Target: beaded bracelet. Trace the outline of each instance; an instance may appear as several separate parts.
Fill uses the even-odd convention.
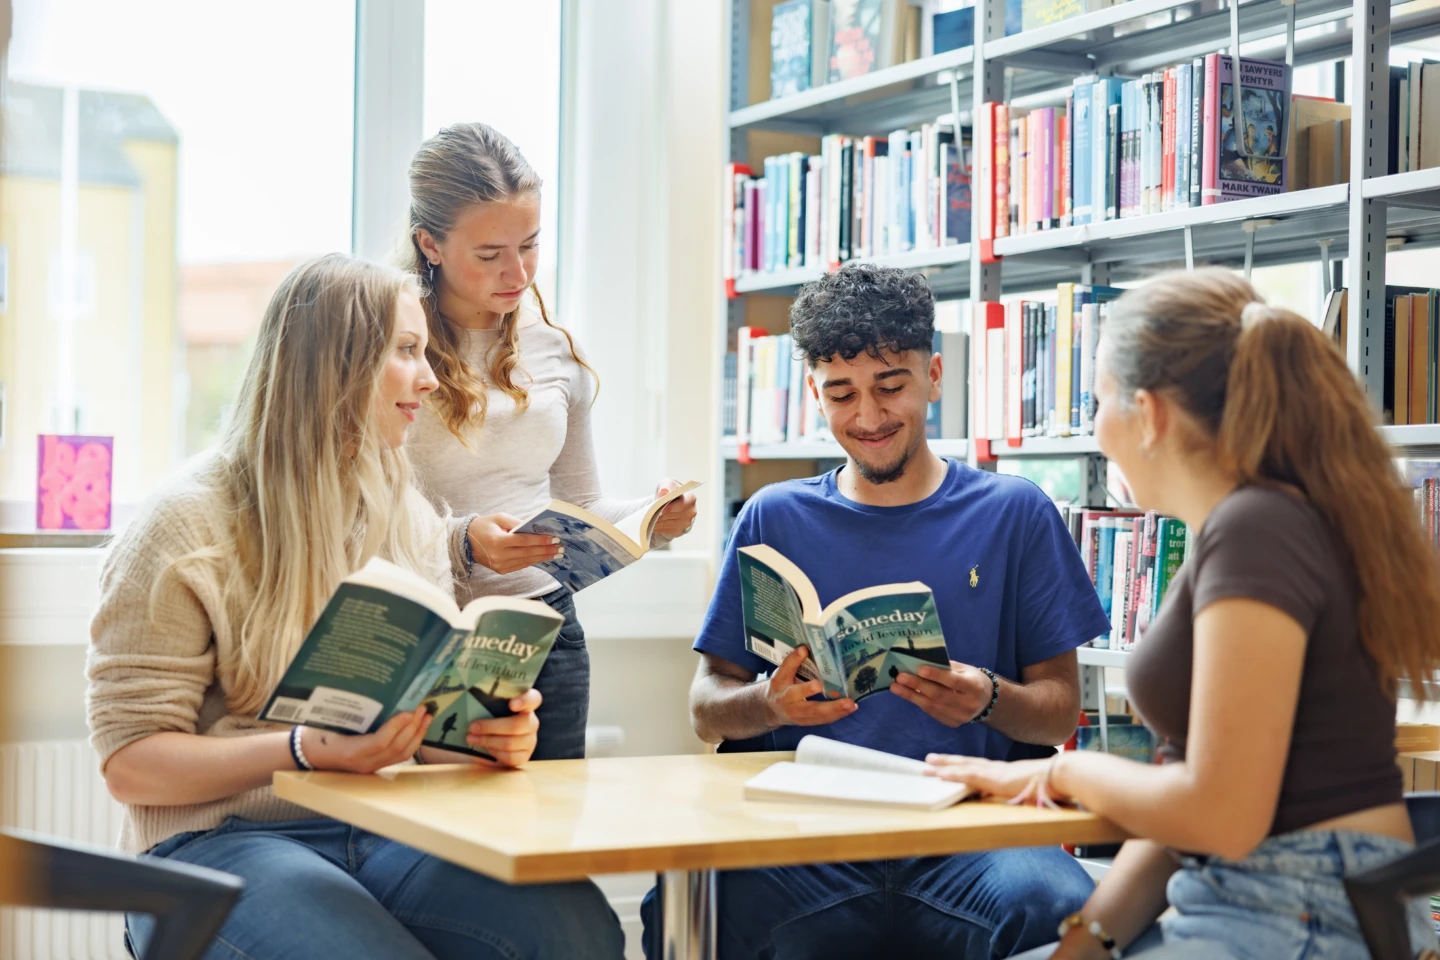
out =
[[[311,771],[315,769],[305,756],[301,742],[302,726],[293,726],[289,741],[291,754],[297,769]]]
[[[464,519],[464,533],[462,538],[464,547],[464,556],[468,570],[473,570],[476,564],[473,552],[473,544],[469,535],[469,527],[480,514],[472,514]]]
[[[1074,913],[1064,919],[1060,924],[1058,930],[1058,935],[1062,938],[1073,928],[1082,927],[1101,944],[1112,960],[1121,960],[1122,954],[1114,938],[1108,935],[1098,921],[1090,921],[1088,925],[1080,913]]]
[[[1000,693],[999,681],[996,675],[991,669],[983,666],[979,668],[990,680],[992,684],[992,695],[988,704],[978,715],[971,719],[970,723],[983,723],[991,714],[997,705]]]

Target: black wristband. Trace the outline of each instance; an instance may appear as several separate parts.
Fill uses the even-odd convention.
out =
[[[992,693],[989,703],[978,715],[971,719],[970,723],[983,723],[992,713],[998,703],[1000,691],[999,680],[995,673],[990,669],[982,666],[978,668],[989,678],[992,684]]]

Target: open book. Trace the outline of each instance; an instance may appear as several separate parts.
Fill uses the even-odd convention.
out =
[[[970,786],[926,776],[927,765],[919,761],[810,734],[802,738],[796,749],[794,761],[776,763],[744,783],[744,798],[750,800],[818,801],[870,805],[884,805],[934,810],[950,806],[972,793]]]
[[[558,538],[565,551],[563,556],[534,564],[573,592],[577,592],[639,560],[649,549],[655,521],[665,506],[701,484],[690,480],[615,524],[579,507],[556,499],[514,528],[514,533],[546,535]]]
[[[390,716],[425,704],[434,717],[424,743],[482,756],[464,743],[470,721],[509,714],[508,701],[531,688],[564,619],[543,602],[500,596],[482,597],[460,609],[449,594],[412,572],[377,557],[341,582],[258,717],[262,720],[305,725],[354,734],[374,733]]]
[[[922,663],[948,669],[949,658],[930,587],[918,582],[877,586],[849,593],[822,609],[812,583],[795,564],[769,546],[753,545],[738,550],[746,649],[777,666],[798,646],[807,646],[811,653],[800,674],[806,679],[820,678],[826,697],[860,699],[888,688],[901,671],[914,674]]]

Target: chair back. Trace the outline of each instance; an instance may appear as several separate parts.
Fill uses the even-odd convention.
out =
[[[136,859],[105,850],[84,847],[17,831],[0,830],[0,863],[23,862],[25,871],[18,883],[5,885],[0,905],[51,909],[154,914],[157,923],[143,960],[199,960],[208,949],[244,888],[241,878],[193,865],[159,859]]]
[[[1405,914],[1406,904],[1410,899],[1440,891],[1440,792],[1408,794],[1406,800],[1417,841],[1416,849],[1390,862],[1345,879],[1344,884],[1362,933],[1373,960],[1413,960]]]

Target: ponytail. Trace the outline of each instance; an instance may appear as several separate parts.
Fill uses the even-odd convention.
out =
[[[1374,409],[1335,345],[1314,326],[1290,310],[1265,305],[1247,282],[1222,269],[1162,276],[1122,296],[1105,328],[1112,370],[1125,397],[1140,389],[1166,393],[1179,403],[1214,440],[1220,461],[1243,484],[1291,488],[1305,497],[1340,537],[1358,581],[1358,621],[1363,644],[1378,666],[1388,690],[1401,678],[1426,679],[1440,666],[1440,559],[1421,531],[1412,499],[1378,430]]]

